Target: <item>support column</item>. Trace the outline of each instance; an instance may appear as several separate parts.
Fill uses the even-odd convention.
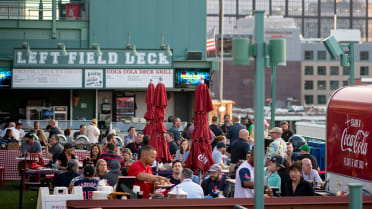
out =
[[[275,105],[276,89],[276,65],[274,65],[272,66],[271,89],[271,97],[272,101],[271,106],[271,128],[275,127]]]
[[[349,188],[349,209],[362,209],[362,184],[352,183],[350,183],[348,184]]]
[[[255,138],[260,139],[264,139],[264,107],[265,79],[264,58],[265,54],[264,49],[264,10],[254,11],[255,19],[255,27],[254,36],[256,44],[255,72],[255,90],[254,88],[255,96]],[[256,140],[255,143],[254,155],[255,157],[254,161],[255,173],[255,209],[264,209],[264,179],[263,175],[264,167],[263,163],[264,159],[264,140]]]
[[[349,57],[350,61],[349,59],[350,65],[350,86],[354,86],[354,82],[355,78],[354,80],[355,72],[355,63],[354,42],[351,42],[349,45],[349,49],[350,53]]]

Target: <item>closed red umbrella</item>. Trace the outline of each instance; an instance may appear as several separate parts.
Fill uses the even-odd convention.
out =
[[[209,141],[213,138],[208,125],[208,112],[213,111],[213,106],[212,102],[207,85],[204,82],[202,77],[202,82],[198,85],[195,91],[194,112],[195,112],[194,121],[194,130],[191,135],[192,143],[189,155],[186,161],[186,167],[188,167],[195,171],[195,170],[200,169],[204,172],[208,171],[211,166],[214,162],[212,155],[212,149]]]
[[[154,102],[155,102],[154,100],[155,88],[153,82],[152,84],[152,80],[151,79],[147,89],[145,103],[146,101],[147,107],[147,111],[144,116],[144,117],[146,120],[147,124],[143,131],[144,134],[150,136],[153,128],[152,121],[154,118],[155,109]]]
[[[154,147],[157,151],[157,155],[156,160],[159,162],[167,162],[165,163],[171,162],[171,156],[169,152],[169,148],[168,144],[165,139],[164,134],[167,128],[164,126],[165,110],[168,104],[165,86],[161,79],[160,80],[155,89],[154,96],[154,103],[155,109],[154,118],[151,124],[152,128],[153,126],[152,132],[150,136],[150,145]]]

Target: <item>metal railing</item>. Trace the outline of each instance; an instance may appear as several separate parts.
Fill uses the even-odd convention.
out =
[[[32,20],[52,20],[53,14],[53,5],[52,0],[19,0],[17,1],[0,1],[0,19],[9,19]],[[87,5],[84,3],[75,1],[70,3],[70,0],[56,0],[56,20],[88,20]],[[68,13],[66,16],[66,8]]]

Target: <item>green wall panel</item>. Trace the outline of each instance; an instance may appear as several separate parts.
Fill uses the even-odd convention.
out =
[[[95,90],[74,90],[73,93],[74,96],[78,96],[80,98],[77,106],[73,108],[73,118],[74,120],[79,119],[86,118],[84,119],[90,120],[94,118],[95,116]]]
[[[174,52],[175,59],[185,59],[185,50],[196,51],[202,51],[205,59],[206,27],[206,0],[138,0],[111,0],[107,1],[95,0],[90,0],[90,26],[89,28],[90,42],[96,42],[100,43],[102,48],[123,48],[127,41],[127,33],[131,31],[132,41],[139,48],[154,49],[159,48],[161,40],[161,32],[164,32],[165,42],[169,43]]]

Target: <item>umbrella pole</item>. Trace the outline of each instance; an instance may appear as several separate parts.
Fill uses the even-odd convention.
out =
[[[201,185],[202,177],[202,171],[203,170],[199,169],[199,185]]]
[[[158,176],[159,174],[159,162],[157,160],[156,165],[156,172]]]

